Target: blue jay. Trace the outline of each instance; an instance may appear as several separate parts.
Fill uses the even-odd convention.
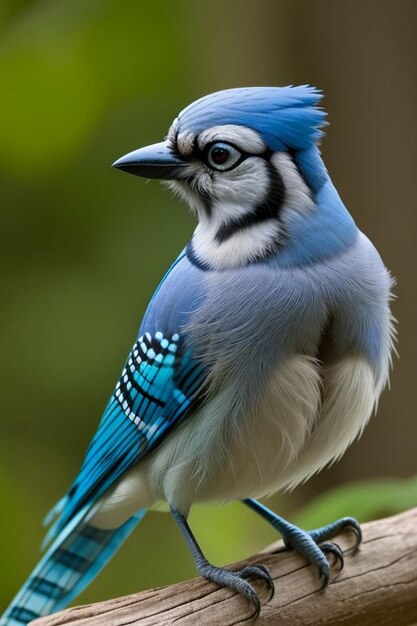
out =
[[[186,520],[194,502],[240,500],[280,531],[285,543],[316,567],[325,585],[329,582],[329,554],[335,556],[343,567],[343,553],[331,538],[343,529],[354,533],[356,547],[361,541],[361,530],[355,519],[346,517],[318,530],[304,531],[270,511],[256,499],[295,486],[340,457],[363,430],[387,381],[394,334],[389,305],[392,280],[374,247],[355,224],[336,191],[322,161],[318,147],[326,114],[317,106],[322,94],[312,86],[228,89],[203,97],[185,108],[172,123],[166,141],[131,152],[114,163],[115,168],[146,178],[161,179],[188,203],[199,221],[190,241],[167,272],[151,300],[126,363],[87,452],[80,472],[66,495],[49,514],[48,550],[0,621],[2,626],[18,626],[65,607],[91,582],[150,508],[166,502],[191,551],[200,574],[217,585],[232,588],[248,599],[253,617],[259,615],[260,601],[249,579],[260,578],[273,596],[274,585],[267,568],[258,564],[234,571],[214,566],[206,559]]]

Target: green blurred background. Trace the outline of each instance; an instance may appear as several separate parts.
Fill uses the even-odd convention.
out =
[[[175,114],[190,101],[213,90],[243,85],[312,83],[324,89],[331,125],[323,145],[324,157],[336,185],[360,227],[371,237],[398,280],[394,310],[400,324],[399,354],[391,380],[392,390],[383,396],[378,415],[343,460],[291,494],[273,498],[272,506],[304,525],[316,525],[340,514],[354,514],[363,520],[411,507],[417,500],[416,415],[414,398],[416,343],[416,156],[417,134],[416,31],[417,3],[413,0],[298,0],[161,1],[123,0],[2,0],[0,7],[0,138],[1,220],[0,239],[2,299],[0,333],[1,404],[0,411],[0,606],[4,606],[38,559],[42,517],[69,486],[136,333],[139,320],[157,282],[192,232],[194,222],[185,209],[155,182],[149,184],[111,169],[109,164],[129,150],[162,139]],[[153,513],[79,601],[99,600],[195,575],[191,558],[168,515]],[[195,531],[210,558],[221,564],[245,556],[276,538],[273,532],[239,504],[221,508],[198,508],[191,514]]]

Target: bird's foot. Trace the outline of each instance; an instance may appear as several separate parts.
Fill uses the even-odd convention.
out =
[[[344,563],[344,556],[343,552],[338,544],[329,540],[338,534],[345,531],[349,531],[353,533],[355,537],[355,541],[353,546],[348,551],[356,550],[360,545],[362,538],[361,528],[358,522],[352,517],[344,517],[326,526],[309,531],[305,531],[290,523],[286,522],[285,527],[279,529],[283,537],[284,543],[288,548],[293,549],[304,557],[310,563],[318,568],[319,575],[322,580],[322,587],[326,587],[329,583],[330,579],[330,566],[328,558],[329,555],[333,556],[339,567],[339,571],[343,569]]]
[[[252,585],[246,580],[249,578],[257,578],[264,582],[269,592],[268,602],[273,597],[275,590],[274,582],[267,568],[262,565],[250,565],[236,571],[229,570],[217,567],[208,562],[197,542],[190,528],[185,516],[175,509],[171,507],[171,512],[181,531],[190,549],[199,573],[205,578],[221,587],[229,587],[245,597],[249,602],[252,612],[247,621],[258,618],[260,610],[260,601],[256,592]]]
[[[309,531],[305,531],[285,520],[254,499],[247,499],[243,501],[272,525],[282,536],[286,547],[294,550],[304,557],[309,563],[317,567],[322,583],[322,587],[328,586],[330,579],[330,564],[327,556],[331,555],[339,566],[339,571],[344,567],[344,557],[343,552],[338,544],[329,540],[342,532],[349,531],[353,533],[355,538],[354,544],[348,551],[353,551],[358,548],[362,540],[362,535],[359,523],[353,517],[344,517],[326,526]]]
[[[287,529],[280,531],[286,547],[294,550],[301,555],[311,564],[317,567],[319,575],[322,581],[322,588],[326,587],[330,581],[330,565],[328,556],[332,555],[339,567],[339,571],[344,567],[344,556],[340,547],[337,543],[328,541],[322,542],[316,542],[308,531],[305,531],[289,523]]]
[[[269,595],[268,602],[274,596],[275,588],[273,580],[267,568],[262,565],[251,565],[235,571],[217,567],[205,560],[197,564],[200,574],[205,578],[221,587],[229,587],[244,596],[248,601],[251,607],[252,612],[247,621],[256,619],[259,615],[261,606],[259,598],[254,588],[247,580],[249,578],[257,578],[263,581],[266,585]]]

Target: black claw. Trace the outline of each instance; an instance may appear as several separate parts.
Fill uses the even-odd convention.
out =
[[[265,577],[263,579],[266,583],[269,592],[268,603],[274,597],[275,591],[275,586],[274,581],[271,575],[269,569],[265,566],[261,565],[257,566],[265,573]]]
[[[244,596],[248,601],[252,609],[252,612],[245,621],[251,622],[252,620],[256,620],[259,616],[261,608],[261,605],[258,597],[253,587],[247,582],[240,578],[242,585],[235,589]]]
[[[268,602],[274,597],[275,591],[275,585],[270,573],[267,567],[263,565],[256,565],[252,566],[247,566],[239,571],[239,574],[245,577],[247,576],[251,576],[259,578],[264,581],[266,585],[269,592]]]
[[[250,603],[253,610],[251,614],[246,621],[250,622],[256,620],[259,616],[261,608],[260,602],[256,595],[252,598],[248,598]]]
[[[343,570],[344,564],[344,557],[343,552],[339,545],[334,542],[325,542],[318,545],[325,554],[329,553],[333,555],[336,561],[339,565],[339,571]]]
[[[322,590],[328,586],[330,581],[330,568],[322,567],[319,570],[319,575],[322,580],[322,584],[321,585],[320,590]]]
[[[236,571],[232,571],[216,567],[208,563],[203,563],[199,568],[201,574],[207,579],[222,587],[229,587],[244,596],[249,602],[252,612],[246,621],[250,622],[258,617],[260,612],[261,606],[257,593],[251,584],[245,579],[248,577],[258,578],[265,582],[270,593],[268,601],[273,597],[275,589],[273,580],[267,568],[262,565],[247,566],[240,570]]]
[[[347,552],[355,552],[359,547],[362,541],[362,531],[360,526],[358,522],[353,518],[347,518],[345,524],[343,528],[344,531],[349,531],[353,533],[355,537],[355,542],[352,547],[348,548]]]

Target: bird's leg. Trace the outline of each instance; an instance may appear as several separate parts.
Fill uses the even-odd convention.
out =
[[[333,554],[342,569],[344,564],[344,557],[341,549],[336,543],[328,541],[340,532],[347,530],[353,532],[355,536],[355,542],[351,550],[356,550],[361,543],[362,535],[359,523],[353,517],[344,517],[326,526],[310,531],[305,531],[290,523],[253,498],[249,498],[242,501],[262,517],[276,529],[282,535],[285,546],[294,550],[306,558],[308,562],[316,566],[323,581],[323,587],[329,583],[330,577],[330,568],[326,554]]]
[[[251,565],[235,571],[217,567],[208,562],[201,550],[191,530],[185,517],[176,510],[172,509],[170,510],[183,535],[190,549],[199,573],[206,579],[215,583],[221,587],[228,587],[233,589],[244,596],[249,602],[253,611],[249,619],[256,619],[260,611],[260,601],[252,585],[247,582],[247,578],[259,578],[265,583],[270,594],[268,600],[272,599],[275,589],[273,580],[267,568],[262,565]]]

